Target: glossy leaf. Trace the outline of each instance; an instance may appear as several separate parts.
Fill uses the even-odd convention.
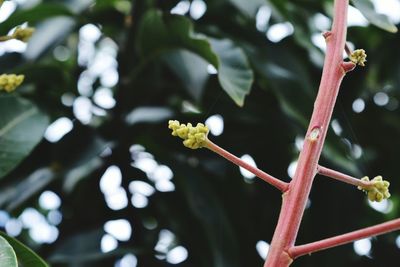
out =
[[[210,42],[213,50],[218,57],[219,62],[218,69],[218,78],[221,85],[228,94],[239,106],[243,106],[245,97],[250,91],[253,80],[253,71],[251,70],[245,54],[242,50],[234,45],[233,42],[227,39],[221,40],[211,39]]]
[[[14,251],[12,247],[7,241],[7,240],[0,236],[0,266],[9,267],[16,267],[18,266],[16,256]]]
[[[221,40],[208,38],[202,35],[197,35],[193,33],[193,26],[187,18],[180,16],[169,16],[163,17],[159,11],[151,10],[144,17],[139,32],[139,48],[143,56],[152,57],[173,49],[182,48],[186,49],[202,57],[215,67],[218,71],[218,79],[221,86],[234,101],[238,106],[243,106],[245,97],[250,91],[253,80],[253,72],[250,67],[244,52],[231,41],[227,39]]]
[[[19,263],[20,263],[24,266],[31,267],[48,267],[47,263],[38,255],[32,250],[16,239],[7,235],[6,233],[0,232],[0,238],[3,238],[7,240],[14,250]],[[3,265],[7,267],[9,266],[7,265]]]
[[[2,114],[0,121],[0,178],[4,176],[17,166],[33,149],[40,141],[48,124],[48,118],[34,105],[29,101],[13,96],[4,96],[0,96],[0,114]]]

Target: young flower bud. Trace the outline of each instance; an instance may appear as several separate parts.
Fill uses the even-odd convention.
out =
[[[203,123],[198,123],[194,128],[191,123],[186,124],[180,124],[180,122],[176,120],[170,120],[168,128],[172,130],[172,135],[177,136],[184,140],[183,143],[186,147],[193,149],[200,148],[206,146],[208,141],[207,137],[209,130]]]
[[[385,199],[387,199],[392,195],[389,193],[389,189],[390,183],[382,178],[382,176],[376,176],[375,178],[370,181],[368,177],[364,177],[360,180],[367,182],[371,182],[366,186],[358,186],[358,189],[364,191],[367,195],[369,200],[371,201],[375,201],[379,202]]]
[[[353,63],[361,66],[365,66],[366,59],[367,55],[364,49],[356,49],[358,50],[354,50],[349,57],[349,58]]]
[[[22,83],[24,79],[24,75],[8,74],[4,74],[0,75],[0,90],[2,89],[9,93],[13,91]]]
[[[17,26],[11,37],[17,40],[24,41],[22,42],[27,42],[30,38],[34,32],[35,30],[34,28],[30,27],[22,28],[19,26]]]

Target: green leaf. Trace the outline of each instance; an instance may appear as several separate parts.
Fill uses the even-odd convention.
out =
[[[241,0],[229,0],[233,5],[243,13],[248,16],[251,17],[255,16],[256,13],[259,7],[266,4],[266,0],[249,0],[245,1]]]
[[[185,202],[188,204],[193,215],[205,229],[205,233],[212,256],[208,266],[231,267],[235,267],[240,266],[238,256],[239,248],[236,235],[233,229],[232,224],[228,217],[221,201],[213,186],[206,178],[191,169],[179,164],[179,170],[176,174],[178,186],[182,187],[185,198]],[[222,244],[220,240],[227,240]],[[207,196],[203,195],[207,191]]]
[[[3,114],[0,118],[0,178],[3,177],[16,167],[24,158],[28,156],[35,146],[39,143],[48,124],[48,117],[39,111],[37,107],[30,102],[26,100],[13,96],[5,95],[7,96],[0,96],[0,114]]]
[[[8,211],[14,210],[20,206],[33,196],[37,194],[41,191],[53,181],[56,177],[55,172],[49,168],[40,168],[22,180],[12,184],[3,189],[0,198],[0,206],[3,207],[5,206]]]
[[[24,54],[24,57],[28,60],[35,60],[42,55],[51,51],[54,46],[64,41],[64,40],[74,28],[76,23],[72,18],[64,16],[60,16],[58,17],[50,18],[44,21],[36,27],[36,30],[34,34],[31,38],[28,43],[27,49]]]
[[[190,95],[196,100],[200,100],[209,76],[207,69],[208,63],[204,59],[193,53],[187,50],[179,49],[166,54],[163,58],[168,66],[181,81],[183,85]]]
[[[157,56],[163,52],[178,48],[185,48],[199,55],[215,66],[218,66],[218,57],[211,51],[211,46],[206,37],[202,35],[195,35],[193,32],[193,26],[190,21],[190,20],[182,16],[174,15],[169,15],[163,16],[162,12],[158,10],[149,10],[143,17],[138,32],[138,42],[139,52],[145,57]]]
[[[233,42],[227,39],[222,40],[210,39],[212,48],[218,57],[219,62],[218,71],[218,78],[222,87],[235,102],[238,106],[243,106],[245,97],[250,91],[254,79],[252,70],[251,70],[245,54],[242,50],[234,45]]]
[[[46,3],[48,4],[41,4],[29,9],[18,10],[14,13],[5,21],[0,24],[0,33],[5,34],[14,27],[19,25],[28,21],[31,25],[42,21],[47,18],[58,16],[73,16],[73,13],[66,7],[63,5]]]
[[[157,56],[165,52],[176,49],[186,49],[198,55],[203,58],[215,67],[218,71],[218,79],[221,86],[235,102],[239,107],[243,105],[245,96],[249,93],[253,82],[253,72],[242,49],[238,47],[230,40],[219,40],[207,38],[206,36],[193,33],[193,26],[189,20],[182,16],[173,15],[163,16],[161,12],[156,10],[150,10],[145,14],[140,26],[138,35],[139,45],[139,52],[147,59]]]
[[[12,247],[11,246],[7,241],[7,240],[0,236],[0,266],[9,267],[17,267],[17,261],[15,253]]]
[[[2,232],[0,232],[0,237],[6,239],[15,251],[19,264],[20,262],[23,266],[30,267],[48,267],[48,264],[39,256],[33,251],[29,248],[16,239],[9,236]],[[11,266],[15,266],[13,265],[3,265],[8,267]]]
[[[105,233],[103,229],[93,229],[89,231],[88,230],[82,231],[76,234],[70,235],[57,246],[50,256],[48,260],[51,264],[70,264],[67,266],[93,266],[88,263],[91,262],[98,262],[103,261],[106,259],[119,257],[129,253],[133,253],[137,255],[143,254],[144,250],[142,248],[130,247],[119,247],[112,251],[105,253],[101,251],[100,246],[101,240]]]
[[[369,22],[378,27],[382,29],[390,32],[395,33],[398,31],[397,27],[392,23],[386,15],[377,13],[374,8],[373,3],[369,0],[352,0],[353,3],[356,8],[366,17]]]
[[[312,87],[313,87],[308,74],[304,69],[301,63],[292,52],[275,46],[267,46],[263,49],[247,46],[246,52],[255,70],[260,76],[260,83],[262,88],[268,88],[272,89],[280,103],[280,107],[287,115],[306,128],[308,124],[308,118],[311,113],[312,104],[315,96]]]

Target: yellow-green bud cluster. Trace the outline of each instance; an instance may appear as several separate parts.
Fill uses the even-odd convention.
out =
[[[368,195],[368,199],[371,201],[375,201],[379,202],[385,199],[387,199],[392,195],[389,193],[389,189],[390,183],[382,178],[382,176],[376,176],[375,178],[370,181],[368,177],[364,177],[360,180],[367,182],[369,182],[369,186],[358,186],[358,189],[363,191]]]
[[[356,49],[358,50],[354,50],[349,57],[350,60],[354,63],[361,66],[365,66],[366,59],[367,55],[364,49]]]
[[[25,42],[27,42],[30,38],[34,32],[35,30],[34,28],[30,27],[22,28],[17,26],[11,37],[18,40]]]
[[[191,123],[183,124],[176,120],[170,120],[168,128],[172,130],[172,135],[177,136],[183,139],[183,144],[187,147],[193,149],[200,148],[206,146],[208,141],[207,136],[209,131],[208,127],[201,123],[199,123],[194,127]]]
[[[0,76],[0,90],[2,89],[9,93],[10,92],[14,91],[23,81],[24,79],[24,75],[8,74],[3,74],[1,75]]]

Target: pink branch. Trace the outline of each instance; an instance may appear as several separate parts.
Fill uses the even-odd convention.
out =
[[[341,235],[325,239],[307,244],[293,247],[288,251],[292,258],[296,258],[300,256],[313,253],[322,250],[341,245],[365,238],[383,234],[400,229],[400,219],[396,219],[387,222],[370,227],[365,228],[355,231]]]
[[[356,178],[342,173],[322,166],[318,166],[317,172],[322,175],[341,181],[352,185],[359,186],[365,188],[373,184],[371,183],[373,182],[363,181],[361,180]]]
[[[261,179],[272,185],[281,191],[284,192],[288,189],[289,184],[278,179],[266,173],[255,167],[254,167],[237,157],[210,141],[209,140],[206,147],[216,153],[228,160],[252,173]]]
[[[341,82],[346,72],[351,70],[355,66],[352,62],[344,63],[342,57],[345,45],[347,25],[346,27],[347,18],[348,0],[335,0],[334,20],[332,30],[324,35],[327,43],[327,49],[321,81],[312,116],[306,136],[303,148],[300,154],[295,174],[289,186],[289,190],[283,195],[283,202],[278,222],[264,267],[286,267],[290,265],[293,260],[288,253],[289,249],[293,247],[296,239],[307,201],[317,169],[318,163],[338,93]]]

